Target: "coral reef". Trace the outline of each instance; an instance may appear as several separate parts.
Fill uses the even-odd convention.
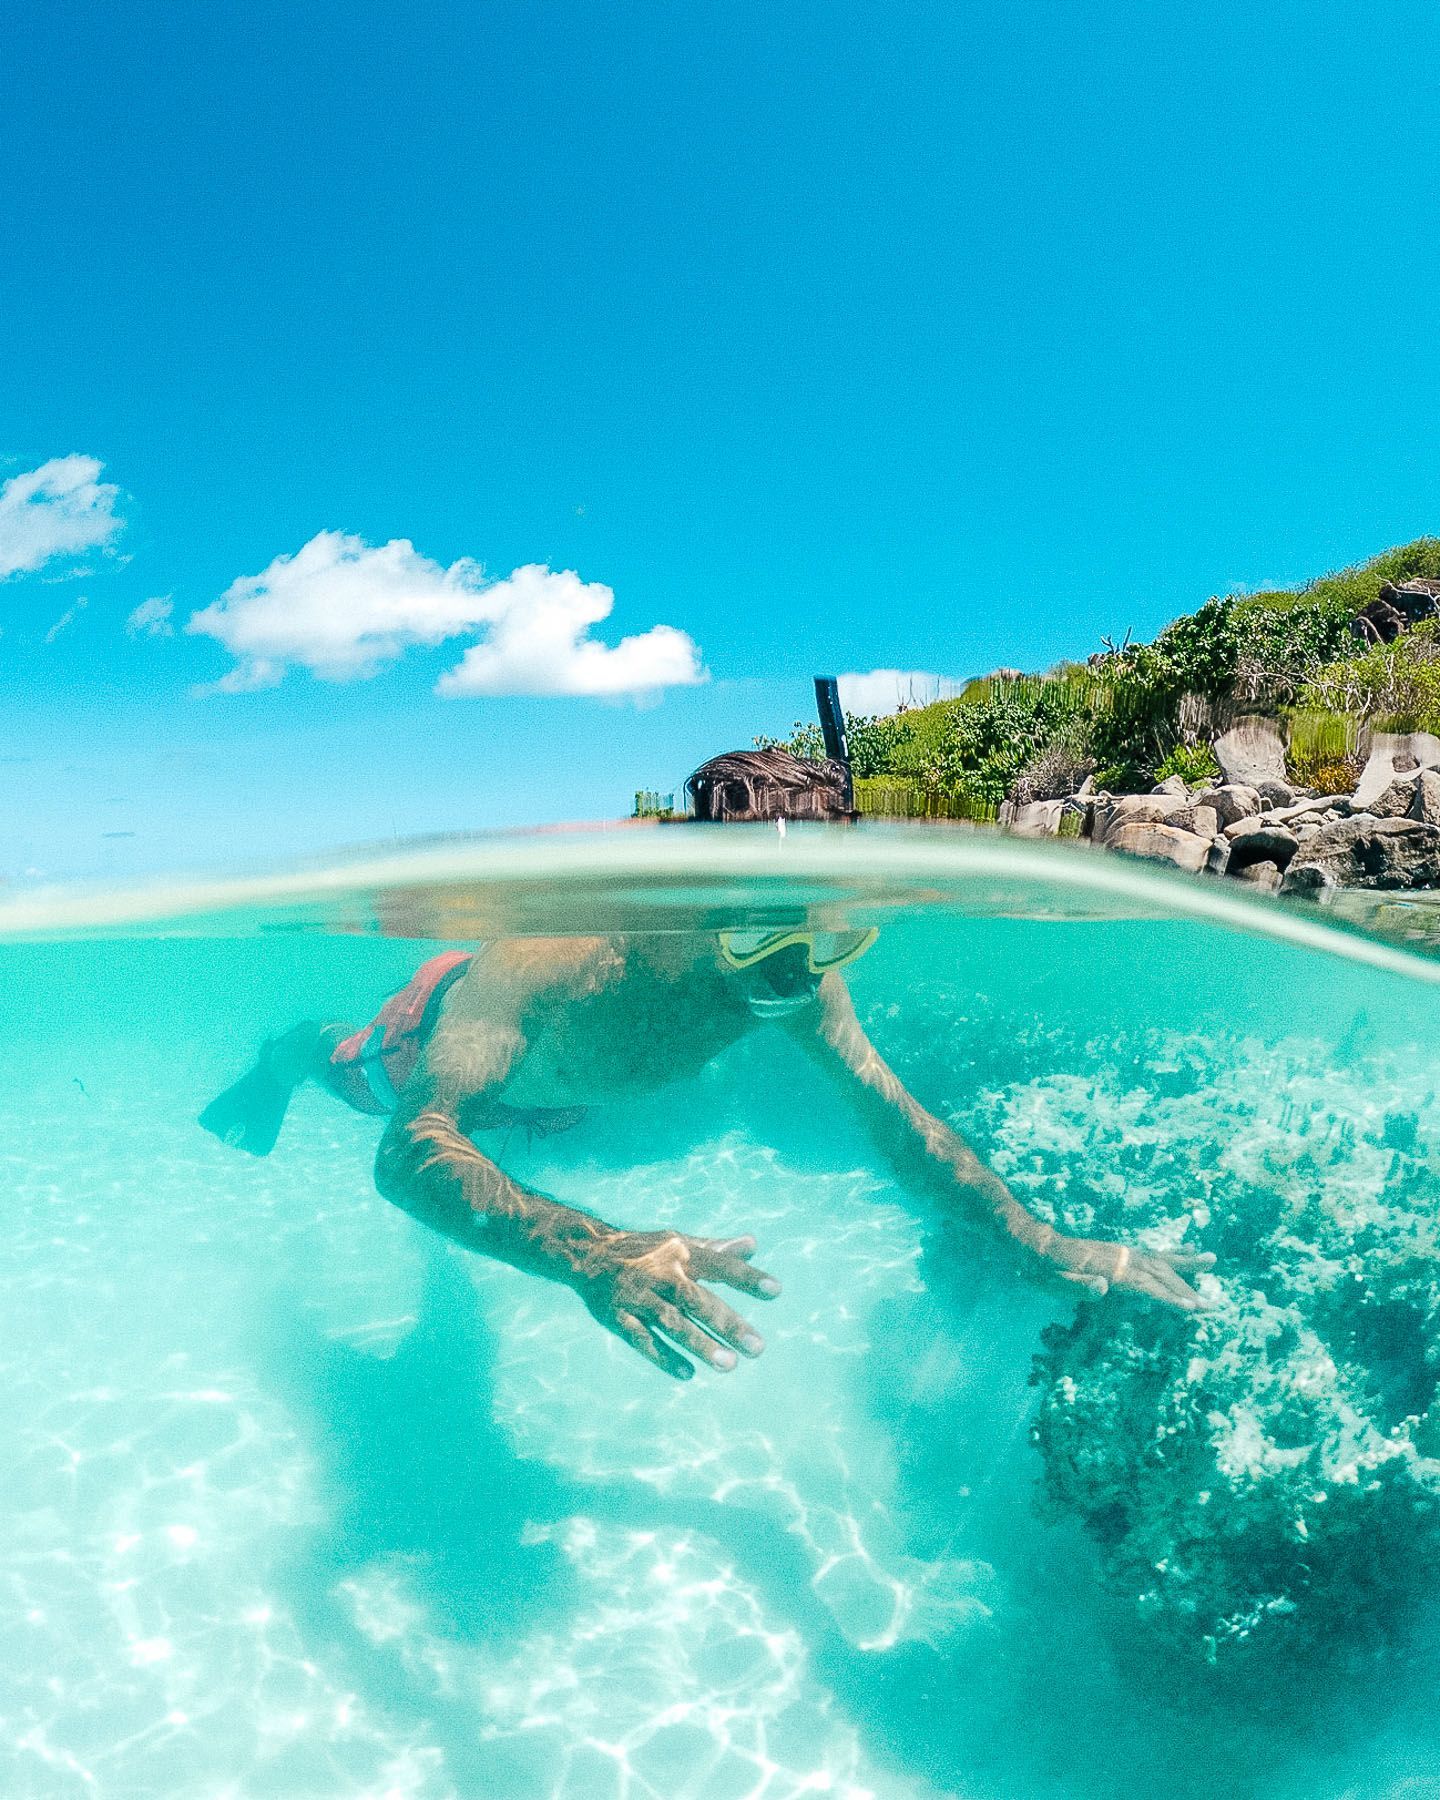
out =
[[[1412,1601],[1434,1601],[1440,1582],[1440,1108],[1429,1060],[1359,1022],[1345,1042],[1208,1025],[1203,1031],[1140,1025],[1096,1032],[1086,1007],[1027,1013],[962,979],[914,994],[902,1017],[877,1014],[870,1022],[917,1093],[954,1096],[945,1114],[1034,1212],[1071,1232],[1215,1251],[1216,1277],[1202,1279],[1214,1310],[1185,1316],[1106,1297],[1047,1330],[1034,1366],[1038,1501],[1047,1516],[1083,1523],[1117,1612],[1116,1644],[1141,1659],[1170,1661],[1208,1683],[1234,1676],[1252,1698],[1266,1691],[1265,1676],[1322,1661],[1333,1670],[1406,1638]],[[1275,1006],[1284,1008],[1285,974],[1276,970]]]
[[[1396,1084],[1373,1090],[1339,1083],[1321,1051],[1268,1051],[1242,1060],[1216,1082],[1214,1046],[1176,1045],[1174,1077],[1191,1094],[1098,1096],[1087,1080],[1032,1083],[1006,1103],[1031,1114],[1017,1142],[1029,1141],[1025,1164],[1003,1171],[1033,1206],[1071,1228],[1132,1235],[1158,1246],[1186,1236],[1220,1255],[1214,1310],[1194,1318],[1104,1304],[1082,1304],[1072,1323],[1049,1328],[1032,1377],[1042,1392],[1031,1435],[1042,1459],[1044,1505],[1080,1517],[1100,1547],[1107,1582],[1145,1629],[1146,1639],[1198,1664],[1235,1668],[1272,1655],[1369,1648],[1403,1623],[1405,1603],[1440,1556],[1440,1243],[1440,1186],[1416,1116],[1434,1097],[1418,1089],[1414,1111],[1395,1104]],[[1082,1145],[1088,1177],[1066,1180],[1062,1167]]]

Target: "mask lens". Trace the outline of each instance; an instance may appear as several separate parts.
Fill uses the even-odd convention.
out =
[[[873,943],[878,933],[874,928],[864,930],[841,932],[817,932],[810,936],[810,966],[814,972],[822,974],[830,970],[841,968],[858,959]]]

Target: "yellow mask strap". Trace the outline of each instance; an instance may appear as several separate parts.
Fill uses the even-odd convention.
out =
[[[830,932],[790,928],[767,933],[744,930],[723,931],[719,933],[721,954],[728,965],[737,970],[747,969],[792,946],[805,945],[809,972],[819,975],[846,966],[859,958],[872,946],[878,936],[877,928],[853,932]]]

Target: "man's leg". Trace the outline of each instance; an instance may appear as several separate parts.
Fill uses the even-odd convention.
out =
[[[347,1026],[306,1021],[264,1044],[252,1068],[207,1106],[199,1117],[199,1123],[221,1140],[258,1156],[268,1154],[275,1145],[293,1091],[308,1078],[323,1080],[333,1048],[351,1032]]]

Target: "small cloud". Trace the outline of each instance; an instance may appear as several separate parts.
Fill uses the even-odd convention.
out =
[[[173,636],[173,598],[167,595],[149,598],[136,607],[126,620],[125,629],[131,636]]]
[[[64,632],[69,628],[88,605],[87,597],[82,596],[77,599],[74,604],[53,623],[45,635],[44,641],[47,645],[51,644]]]
[[[671,686],[697,684],[705,679],[697,645],[683,630],[661,624],[610,647],[590,637],[590,628],[608,618],[614,606],[614,594],[606,585],[583,582],[575,572],[555,572],[541,565],[526,565],[485,590],[490,629],[483,641],[468,648],[459,664],[439,677],[435,692],[447,696],[556,695],[614,696],[652,694]]]
[[[458,664],[441,676],[435,691],[448,695],[641,695],[706,679],[695,643],[679,629],[661,624],[610,646],[588,635],[614,609],[611,589],[540,565],[526,565],[500,581],[487,581],[478,562],[465,557],[445,567],[419,554],[407,539],[373,546],[356,536],[325,530],[292,555],[276,557],[260,575],[238,578],[214,604],[191,616],[186,632],[214,637],[235,657],[235,666],[207,691],[235,693],[273,686],[293,667],[332,681],[370,678],[414,647],[431,648],[459,636],[477,637]]]
[[[97,481],[104,465],[92,457],[72,455],[49,460],[35,469],[9,478],[0,488],[0,579],[39,570],[57,557],[109,546],[124,524],[113,511],[120,492],[116,486]]]
[[[258,691],[278,685],[284,679],[285,665],[261,659],[250,658],[239,663],[215,682],[198,686],[193,691],[198,698],[214,694],[235,694]]]
[[[908,707],[925,705],[935,700],[954,697],[967,685],[966,679],[942,675],[930,672],[878,669],[869,672],[843,674],[838,678],[841,703],[845,711],[857,716],[878,716],[892,714],[902,705]]]

